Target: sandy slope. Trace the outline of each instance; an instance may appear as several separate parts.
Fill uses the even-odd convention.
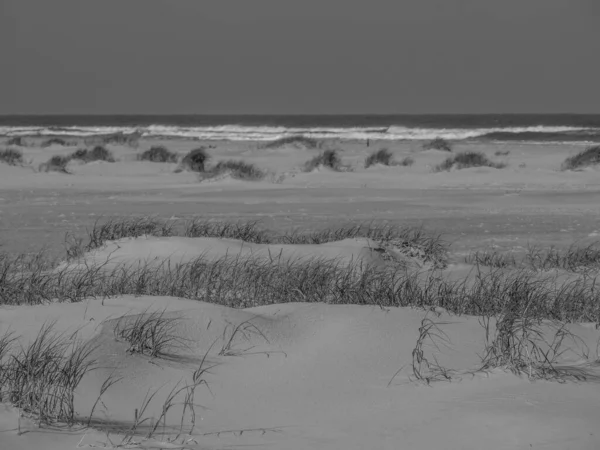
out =
[[[0,330],[15,329],[26,343],[47,321],[55,321],[55,329],[95,343],[102,369],[87,375],[77,395],[77,409],[84,415],[97,396],[102,381],[115,369],[125,378],[107,393],[95,415],[97,421],[113,421],[101,431],[40,430],[9,408],[0,406],[0,450],[60,450],[80,448],[112,448],[109,442],[120,442],[119,426],[130,423],[147,390],[163,387],[148,415],[156,417],[170,385],[188,377],[214,342],[208,361],[216,365],[206,377],[211,390],[201,389],[197,434],[186,448],[201,449],[245,448],[300,449],[593,449],[599,448],[600,391],[595,377],[584,383],[531,382],[505,373],[471,376],[466,373],[477,366],[485,335],[476,318],[428,315],[441,322],[452,343],[438,351],[428,344],[425,355],[436,355],[441,365],[459,371],[451,383],[442,382],[429,386],[409,381],[412,353],[425,312],[419,310],[315,304],[285,304],[238,310],[184,299],[155,297],[123,297],[77,303],[0,308]],[[215,159],[241,158],[285,176],[278,182],[247,183],[226,178],[201,184],[193,173],[172,173],[176,165],[136,162],[135,153],[158,142],[142,142],[140,149],[113,147],[117,163],[71,164],[72,175],[38,173],[30,167],[16,168],[0,164],[0,212],[5,250],[22,251],[30,245],[62,246],[64,230],[81,229],[101,215],[138,213],[177,217],[200,214],[221,219],[262,218],[280,226],[316,228],[326,221],[383,219],[429,221],[450,234],[455,250],[445,274],[460,280],[473,269],[462,261],[467,252],[484,244],[522,250],[533,238],[536,243],[571,243],[574,237],[598,236],[598,173],[594,170],[567,173],[557,171],[565,157],[581,148],[574,145],[498,145],[462,144],[457,150],[483,150],[491,159],[508,161],[508,169],[471,169],[433,174],[430,169],[449,155],[434,151],[423,152],[411,143],[386,143],[398,159],[411,155],[415,160],[413,167],[361,167],[368,152],[363,143],[339,143],[344,163],[354,166],[354,173],[300,172],[298,168],[318,151],[298,149],[263,150],[250,143],[216,143]],[[381,264],[380,253],[373,254],[373,241],[351,240],[316,246],[259,245],[219,239],[143,238],[112,243],[86,256],[88,262],[104,263],[109,257],[113,264],[143,260],[187,261],[203,253],[212,257],[233,254],[289,258],[322,256]],[[127,345],[115,339],[113,329],[118,316],[139,314],[150,308],[181,318],[177,331],[190,344],[171,359],[154,360],[126,353]],[[217,356],[229,329],[250,319],[265,336],[254,333],[233,343],[238,356]],[[54,154],[67,154],[77,147],[24,148],[24,154],[34,168]],[[595,355],[600,332],[590,325],[570,325]],[[165,143],[181,155],[200,144],[196,142],[172,141]],[[177,448],[149,440],[138,448]],[[573,353],[565,356],[570,364],[578,364],[579,358]],[[511,150],[507,157],[495,157],[495,150]],[[403,370],[387,385],[401,366]],[[24,435],[16,434],[19,423]]]
[[[200,445],[189,448],[230,448],[237,445],[284,449],[325,448],[337,449],[398,448],[424,449],[433,448],[531,448],[572,449],[598,448],[597,418],[600,413],[600,396],[595,381],[581,384],[533,383],[508,374],[462,375],[451,383],[440,382],[431,387],[409,382],[408,366],[387,386],[396,371],[409,363],[424,311],[405,309],[383,310],[373,307],[302,304],[273,305],[241,311],[184,299],[146,297],[97,300],[82,303],[4,310],[1,325],[28,331],[29,337],[44,321],[55,320],[57,329],[73,331],[81,326],[80,338],[92,339],[100,346],[98,354],[106,368],[87,377],[81,389],[78,406],[82,412],[92,402],[102,380],[115,366],[125,379],[106,394],[99,417],[125,423],[132,420],[134,407],[140,404],[147,390],[187,378],[195,363],[228,324],[252,320],[269,341],[256,334],[236,341],[234,348],[241,351],[240,356],[218,357],[213,352],[210,361],[218,364],[207,377],[212,393],[203,389],[199,401],[207,409],[201,412],[198,432],[209,433],[224,430],[262,429],[237,435],[232,433],[196,437]],[[126,345],[115,341],[112,330],[115,317],[142,311],[149,307],[163,309],[182,319],[179,332],[191,340],[190,348],[174,361],[155,360],[151,365],[146,357],[126,355]],[[435,320],[450,322],[442,327],[452,342],[439,353],[429,344],[426,354],[438,353],[440,364],[458,371],[476,368],[484,332],[475,318],[450,317],[444,314]],[[60,450],[74,447],[83,438],[83,443],[108,442],[105,434],[95,432],[58,434],[40,431],[22,419],[21,427],[32,431],[19,437],[12,431],[18,423],[15,412],[1,412],[2,448]],[[600,334],[593,328],[573,325],[571,329],[593,347]],[[158,415],[159,399],[151,412]],[[113,442],[119,440],[117,433],[111,433]]]

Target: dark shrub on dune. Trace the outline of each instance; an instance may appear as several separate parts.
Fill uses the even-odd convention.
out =
[[[321,166],[327,167],[333,170],[338,171],[342,171],[344,167],[342,164],[341,159],[337,151],[328,149],[322,153],[314,157],[310,160],[305,163],[304,168],[304,172],[309,172]]]
[[[72,145],[70,143],[63,139],[61,138],[55,137],[46,140],[42,142],[41,147],[47,147],[55,145],[66,146]]]
[[[154,146],[149,149],[138,155],[138,160],[142,161],[146,161],[164,163],[170,163],[177,162],[177,154],[169,150],[163,146]]]
[[[387,166],[392,165],[392,161],[393,155],[388,149],[383,148],[370,154],[365,160],[365,168],[369,167],[376,164],[386,165]]]
[[[320,147],[320,141],[300,135],[295,135],[293,136],[289,136],[274,140],[264,145],[264,148],[278,148],[289,145],[293,145],[306,148],[312,149]]]
[[[205,172],[205,178],[211,178],[228,173],[232,178],[251,181],[255,181],[263,179],[266,175],[265,171],[262,170],[253,165],[240,160],[227,160],[225,161],[220,161],[214,166]]]
[[[407,166],[411,166],[413,165],[415,161],[412,157],[408,156],[404,158],[397,164],[399,165],[407,167]]]
[[[22,136],[16,136],[11,138],[7,141],[7,145],[12,146],[25,146],[24,140]]]
[[[446,140],[438,137],[428,142],[424,143],[422,147],[424,150],[428,150],[432,149],[435,150],[448,151],[448,152],[452,151],[452,147],[450,143]]]
[[[195,172],[204,172],[205,170],[206,163],[210,160],[210,156],[207,151],[205,146],[204,148],[203,146],[196,149],[191,150],[182,160],[181,165],[183,169],[189,170]]]
[[[85,162],[100,161],[110,162],[114,162],[115,160],[111,152],[102,146],[95,146],[92,150],[84,149],[79,149],[69,156],[73,159],[80,160]]]
[[[487,167],[498,168],[498,169],[506,167],[506,163],[498,163],[491,161],[481,152],[466,152],[462,153],[459,153],[452,157],[448,158],[434,169],[436,172],[448,170],[452,168],[460,169],[472,167]]]
[[[56,155],[51,158],[46,163],[42,163],[38,169],[42,172],[55,172],[68,173],[67,166],[71,159],[70,156]]]
[[[595,145],[584,150],[573,156],[567,158],[563,163],[560,170],[574,170],[586,167],[595,165],[600,164],[600,145]]]
[[[14,149],[7,149],[0,151],[0,162],[6,163],[6,164],[14,166],[23,164],[23,156],[21,151]]]

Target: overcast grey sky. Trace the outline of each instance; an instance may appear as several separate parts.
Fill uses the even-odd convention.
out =
[[[509,112],[600,112],[600,0],[173,0],[0,0],[0,114],[27,113],[454,113]]]

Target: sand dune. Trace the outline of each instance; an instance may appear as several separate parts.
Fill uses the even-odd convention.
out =
[[[135,161],[136,154],[154,144],[165,144],[181,156],[200,143],[186,140],[141,140],[139,149],[113,145],[116,163],[70,163],[69,173],[39,173],[36,168],[51,156],[71,152],[77,147],[40,147],[36,144],[24,148],[24,168],[0,164],[0,217],[3,227],[3,248],[9,255],[48,245],[52,255],[63,254],[65,230],[80,238],[99,216],[139,214],[170,218],[203,217],[223,221],[256,218],[281,233],[292,230],[313,231],[326,224],[378,220],[415,226],[424,222],[448,234],[448,266],[425,265],[420,246],[401,248],[361,236],[319,244],[257,243],[213,237],[145,236],[110,240],[80,256],[38,273],[39,278],[57,276],[80,284],[71,288],[72,299],[57,288],[37,304],[10,304],[24,290],[57,285],[26,279],[37,272],[0,272],[0,335],[13,329],[19,337],[14,349],[26,348],[48,323],[70,345],[90,343],[97,368],[85,374],[75,392],[74,403],[79,420],[70,428],[58,423],[38,427],[35,412],[16,409],[14,393],[2,393],[0,408],[0,448],[13,450],[60,450],[81,448],[226,449],[238,448],[305,449],[591,449],[600,447],[597,425],[600,414],[599,330],[595,323],[597,260],[580,257],[585,270],[558,263],[541,268],[522,263],[498,268],[464,259],[472,250],[498,250],[522,257],[530,243],[565,246],[578,239],[587,242],[598,236],[598,171],[560,172],[561,161],[580,148],[576,145],[459,144],[459,151],[481,150],[491,159],[508,162],[505,169],[479,168],[432,172],[447,156],[447,152],[423,151],[413,143],[387,143],[397,160],[411,156],[414,166],[364,166],[364,142],[328,142],[329,147],[340,146],[341,160],[353,170],[339,173],[324,167],[306,174],[301,165],[322,150],[288,147],[267,150],[256,143],[216,142],[212,161],[242,159],[274,173],[275,177],[253,182],[224,177],[204,183],[194,173],[175,171],[177,165]],[[363,304],[337,304],[324,288],[306,304],[284,298],[257,299],[255,307],[238,308],[157,294],[124,295],[116,286],[110,296],[90,288],[92,280],[67,276],[98,266],[117,273],[119,268],[190,263],[200,257],[207,261],[229,258],[250,258],[273,266],[319,260],[419,274],[401,293],[408,298],[425,285],[442,308],[405,299],[412,307],[376,306],[377,299],[357,295]],[[525,284],[505,284],[514,291],[505,297],[520,305],[538,294],[540,302],[560,299],[562,285],[573,282],[583,286],[570,304],[535,304],[546,315],[543,321],[529,324],[530,339],[545,338],[544,351],[564,337],[552,366],[558,374],[554,382],[527,376],[536,364],[522,367],[519,377],[503,367],[480,371],[487,344],[485,317],[451,313],[455,294],[468,295],[479,277],[523,278]],[[152,358],[118,331],[149,316],[165,319],[173,343]],[[194,394],[196,419],[184,408],[186,389],[175,400],[165,419],[158,422],[172,387],[193,385],[192,373],[200,367],[208,368]],[[95,406],[103,383],[112,375],[119,378]],[[580,311],[586,322],[562,323],[557,335],[558,317],[575,318]],[[322,285],[343,299],[345,286]],[[498,314],[490,319],[490,334],[495,334]],[[464,282],[465,290],[451,291],[452,283]],[[429,277],[448,282],[418,285]],[[144,411],[144,398],[157,392]],[[236,273],[224,272],[235,285]],[[225,290],[229,278],[215,284]],[[303,278],[291,285],[303,290]],[[529,359],[530,346],[519,355]]]

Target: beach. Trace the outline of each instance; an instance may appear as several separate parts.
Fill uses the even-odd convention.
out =
[[[408,140],[382,139],[380,130],[351,139],[325,138],[324,132],[297,140],[227,139],[137,134],[130,142],[90,143],[90,136],[70,131],[40,135],[27,130],[0,138],[0,148],[16,148],[23,156],[20,164],[0,163],[0,251],[7,256],[40,252],[58,261],[39,272],[55,283],[52,273],[68,278],[96,266],[110,292],[85,280],[71,299],[59,288],[30,304],[5,302],[0,312],[0,334],[13,329],[24,346],[48,323],[72,340],[93,343],[98,369],[85,375],[76,391],[77,426],[42,425],[35,413],[5,402],[0,409],[0,447],[9,449],[140,448],[216,449],[249,446],[278,449],[480,449],[593,449],[600,445],[597,429],[600,399],[597,388],[600,297],[592,285],[600,271],[600,252],[572,263],[568,256],[542,258],[554,248],[559,256],[576,247],[593,249],[600,235],[600,165],[565,170],[564,161],[594,144],[587,141],[448,139],[452,149],[425,148],[434,136]],[[119,287],[110,280],[123,267],[167,267],[230,257],[239,259],[213,292],[208,275],[195,285],[172,281],[171,295],[157,283],[155,288]],[[521,366],[504,362],[482,368],[492,335],[509,310],[521,314],[511,323],[528,323],[550,360],[533,357],[526,343]],[[180,344],[166,355],[147,355],[115,330],[120,321],[155,311],[173,320],[171,329]],[[259,169],[262,176],[247,178],[232,169],[207,176],[181,164],[185,154],[200,147],[209,155],[204,172],[224,161],[242,161]],[[295,279],[317,277],[298,267],[318,261],[336,261],[336,266],[316,266],[319,274],[348,269],[349,294],[338,281],[335,288],[316,292]],[[167,415],[161,415],[173,385],[189,386],[191,373],[204,363],[203,384],[198,385],[194,426],[179,397]],[[99,144],[109,151],[114,161],[86,161],[71,157],[60,171],[42,168],[54,156],[65,156]],[[95,245],[89,245],[90,231],[109,221],[133,220],[140,232],[111,231]],[[392,269],[403,284],[401,294],[387,277],[375,290],[353,280],[372,269],[383,277]],[[139,155],[153,147],[163,147],[176,155],[170,163],[141,160]],[[319,163],[306,170],[306,162],[329,151],[338,156],[334,168]],[[390,164],[365,165],[366,157],[385,148],[391,156]],[[477,153],[488,163],[464,168],[454,156]],[[120,380],[108,389],[85,424],[103,383],[114,372]],[[253,281],[275,267],[283,267],[267,286]],[[147,394],[159,388],[141,423],[138,417]],[[212,223],[253,224],[245,231],[207,226]],[[330,229],[326,237],[298,238]],[[14,136],[22,136],[22,145],[7,145]],[[493,276],[506,292],[491,289]],[[473,255],[505,255],[503,261]],[[271,287],[284,278],[290,287]],[[0,278],[8,290],[16,282]],[[155,224],[170,222],[172,232]],[[565,340],[560,349],[554,346],[561,335]],[[179,280],[192,275],[183,268]]]

